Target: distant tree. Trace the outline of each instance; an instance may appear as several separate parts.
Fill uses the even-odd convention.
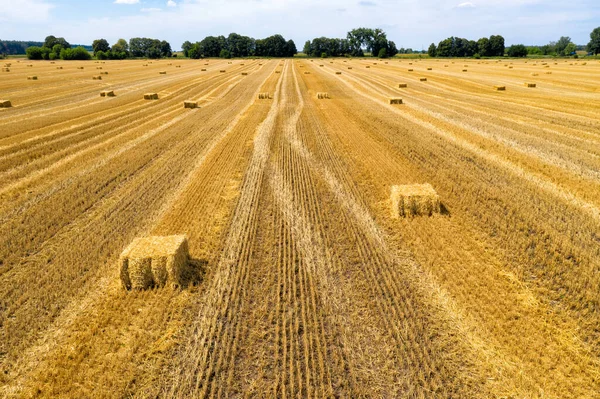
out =
[[[67,49],[71,48],[71,45],[63,38],[62,37],[58,38],[52,35],[46,37],[44,43],[44,47],[51,49],[56,45],[59,44],[62,48]]]
[[[565,48],[563,52],[565,56],[576,55],[577,46],[573,43],[571,41]]]
[[[124,58],[125,58],[129,56],[129,46],[128,42],[124,39],[119,39],[112,47],[111,49],[112,53],[120,55],[118,56]]]
[[[500,57],[504,56],[505,48],[505,41],[502,35],[493,35],[489,37],[490,49],[490,56],[496,56]]]
[[[185,41],[181,46],[183,53],[184,56],[187,57],[189,56],[189,52],[193,45],[191,42],[187,41]]]
[[[222,49],[220,52],[219,57],[222,58],[230,59],[231,57],[231,53],[226,49]]]
[[[310,40],[307,40],[304,45],[303,49],[303,53],[308,56],[310,56],[312,53],[311,44],[312,44]]]
[[[390,41],[388,43],[388,56],[390,57],[394,57],[397,53],[398,55],[398,50],[395,43],[396,42]]]
[[[510,57],[526,57],[528,53],[527,47],[522,44],[515,44],[517,45],[512,45],[507,51],[507,55]]]
[[[490,41],[488,38],[484,37],[480,38],[477,42],[477,51],[481,56],[486,57],[491,56],[491,50]]]
[[[28,59],[33,60],[39,60],[43,59],[43,51],[41,47],[37,46],[31,46],[26,49],[26,54]]]
[[[96,39],[98,40],[94,40],[92,45],[94,56],[97,56],[98,51],[106,52],[110,51],[110,46],[107,40],[103,39]]]
[[[561,36],[559,40],[557,41],[555,46],[555,50],[558,55],[563,55],[566,48],[571,42],[571,38],[567,36]]]
[[[161,55],[162,57],[166,57],[168,58],[172,56],[172,51],[170,43],[164,40],[160,42],[160,49]]]
[[[286,56],[291,57],[292,57],[298,53],[297,48],[294,41],[290,39],[286,43],[286,49],[287,53]]]
[[[527,48],[528,52],[528,55],[543,55],[543,51],[540,47],[534,46],[532,46]]]
[[[600,53],[600,27],[596,27],[590,34],[590,41],[587,45],[587,51],[596,55]]]
[[[60,58],[64,60],[87,60],[91,59],[91,54],[84,48],[80,46],[74,48],[63,48],[60,53]]]
[[[431,57],[436,57],[437,49],[436,45],[433,43],[431,43],[428,49],[428,55]]]

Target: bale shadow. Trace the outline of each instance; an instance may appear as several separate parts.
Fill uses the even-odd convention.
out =
[[[202,259],[190,258],[188,261],[188,269],[186,275],[184,276],[183,283],[181,287],[184,289],[190,287],[194,287],[200,284],[204,279],[208,265],[208,260]]]
[[[448,208],[442,203],[440,203],[440,213],[441,215],[450,217],[451,215],[451,214]]]

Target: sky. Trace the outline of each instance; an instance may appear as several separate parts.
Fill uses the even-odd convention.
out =
[[[590,31],[600,26],[600,0],[357,0],[108,0],[0,0],[0,39],[43,41],[47,35],[62,37],[72,44],[91,44],[94,39],[105,38],[112,44],[120,38],[149,37],[169,41],[174,50],[178,50],[184,41],[196,42],[209,35],[227,35],[232,32],[257,38],[262,38],[278,33],[294,41],[300,50],[305,42],[315,37],[345,37],[349,30],[358,27],[382,28],[399,48],[427,49],[430,43],[436,43],[452,35],[474,40],[496,34],[504,36],[507,44],[545,44],[567,35],[577,44],[588,44]]]

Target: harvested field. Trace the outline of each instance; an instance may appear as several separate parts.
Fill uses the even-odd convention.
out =
[[[600,154],[600,63],[552,65],[552,74],[536,74],[534,91],[526,83],[540,66],[520,60],[512,61],[513,70],[490,60],[415,60],[415,71],[426,70],[427,84],[419,84],[412,69],[394,59],[374,65],[371,58],[318,63],[286,60],[234,61],[211,59],[209,71],[195,60],[182,60],[164,76],[165,62],[105,61],[111,76],[97,82],[77,68],[95,69],[93,62],[62,62],[63,71],[45,60],[31,64],[39,80],[32,83],[29,64],[14,62],[0,81],[0,91],[11,107],[0,108],[0,398],[82,398],[95,397],[178,398],[280,397],[533,398],[595,398],[600,390]]]

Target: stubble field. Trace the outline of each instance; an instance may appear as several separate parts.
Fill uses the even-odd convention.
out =
[[[252,397],[509,398],[600,398],[600,62],[588,61],[302,59],[298,60],[199,60],[48,62],[11,61],[10,72],[0,73],[0,98],[12,101],[12,108],[0,108],[0,397],[125,398]],[[117,262],[120,252],[137,236],[187,234],[191,256],[203,272],[201,282],[181,289],[165,288],[128,292],[121,286]],[[390,186],[430,182],[441,198],[443,213],[429,217],[391,218]],[[199,101],[200,109],[183,109],[184,100]],[[157,92],[159,100],[143,100],[146,92]],[[116,97],[99,97],[102,90],[114,90]],[[388,104],[392,97],[403,98],[403,105]],[[330,99],[317,99],[317,92],[328,92]],[[258,94],[269,92],[271,99],[258,99]]]

